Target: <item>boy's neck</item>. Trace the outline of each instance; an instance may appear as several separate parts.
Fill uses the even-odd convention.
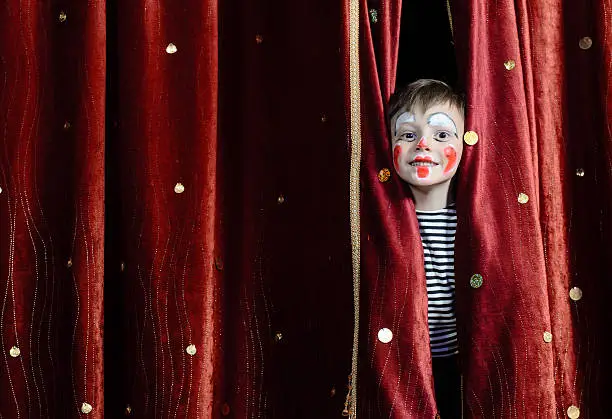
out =
[[[411,190],[414,198],[415,206],[415,210],[428,211],[434,211],[443,209],[453,202],[450,191],[451,179],[446,182],[428,187],[417,187],[410,185]]]

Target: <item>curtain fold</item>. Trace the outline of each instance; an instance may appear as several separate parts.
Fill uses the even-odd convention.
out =
[[[235,417],[305,418],[339,416],[343,410],[351,366],[352,321],[353,315],[348,211],[349,163],[346,97],[348,84],[347,43],[348,25],[344,2],[305,2],[249,3],[230,1],[220,5],[219,107],[220,157],[217,177],[223,180],[224,288],[222,387],[218,396],[221,405]]]
[[[103,328],[103,311],[104,243],[105,9],[103,1],[91,1],[87,4],[75,3],[64,9],[41,2],[7,1],[0,6],[0,120],[2,143],[0,150],[0,333],[2,341],[2,361],[0,365],[0,415],[7,418],[30,417],[73,417],[87,411],[96,418],[103,416],[104,396],[102,332]]]
[[[219,156],[217,119],[218,99],[218,15],[216,1],[184,3],[180,8],[170,1],[120,3],[117,8],[117,83],[118,95],[116,127],[108,136],[114,143],[111,170],[116,170],[118,183],[110,186],[119,197],[117,224],[106,228],[120,230],[115,235],[116,252],[107,274],[107,286],[113,286],[122,296],[121,316],[113,319],[123,330],[120,341],[106,341],[109,349],[117,346],[124,368],[118,376],[117,388],[106,388],[116,401],[109,415],[118,416],[125,410],[136,417],[213,417],[220,356],[221,322],[219,314],[225,309],[221,299],[221,250],[217,170]]]

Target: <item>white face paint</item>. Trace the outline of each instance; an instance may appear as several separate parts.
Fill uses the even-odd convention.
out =
[[[452,131],[456,138],[457,134],[457,128],[452,118],[450,118],[447,114],[440,112],[431,115],[428,119],[428,124],[433,127],[438,127],[445,128]]]
[[[401,114],[400,114],[397,119],[395,125],[395,133],[396,135],[398,131],[400,126],[404,123],[412,123],[416,121],[415,115],[409,112],[405,112]]]
[[[461,159],[463,148],[462,138],[464,127],[464,121],[462,111],[448,104],[436,104],[427,109],[422,109],[418,106],[408,111],[401,110],[392,120],[391,130],[396,130],[395,134],[392,138],[393,156],[394,167],[400,178],[410,185],[429,190],[439,187],[444,189],[455,174]]]

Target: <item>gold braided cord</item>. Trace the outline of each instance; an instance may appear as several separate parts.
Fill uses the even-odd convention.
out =
[[[454,31],[452,15],[450,3],[450,0],[448,0],[446,1],[447,11],[448,17],[451,34],[452,39],[454,40]]]
[[[361,143],[360,72],[359,49],[359,0],[350,0],[349,7],[349,69],[350,99],[350,144],[351,154],[350,158],[349,195],[350,221],[353,276],[354,310],[354,327],[352,361],[352,369],[350,387],[350,419],[357,419],[357,382],[358,352],[359,322],[360,292],[360,178],[361,152]]]

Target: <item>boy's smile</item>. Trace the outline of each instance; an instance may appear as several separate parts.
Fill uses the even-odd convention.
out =
[[[436,104],[425,110],[416,107],[409,111],[402,110],[391,120],[393,132],[392,140],[395,170],[403,180],[414,186],[425,187],[436,185],[451,180],[457,169],[462,154],[463,146],[462,140],[464,125],[463,117],[460,111],[447,104]]]

